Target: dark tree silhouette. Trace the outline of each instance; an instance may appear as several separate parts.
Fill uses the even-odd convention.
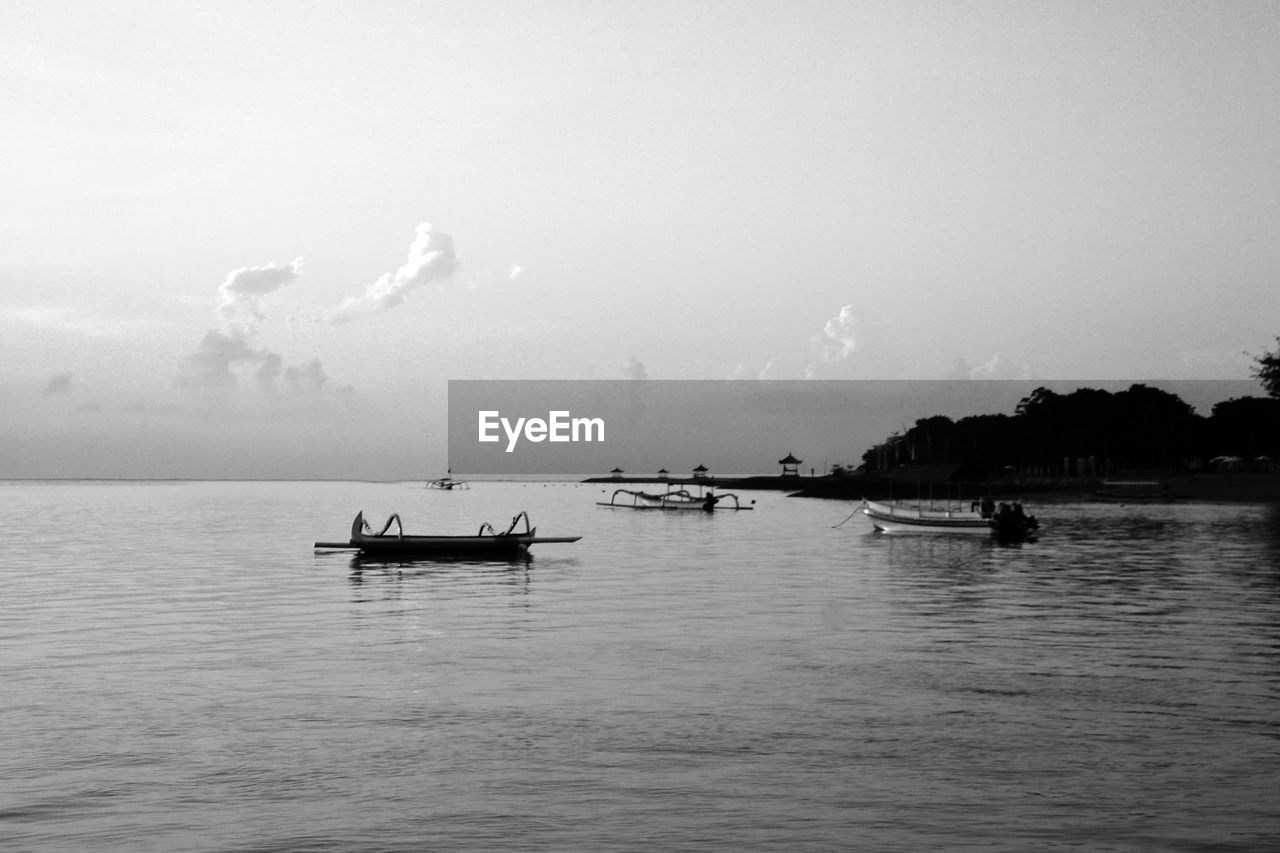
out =
[[[1102,477],[1113,471],[1195,469],[1217,455],[1229,454],[1253,457],[1280,452],[1280,398],[1248,398],[1218,403],[1209,419],[1197,414],[1193,407],[1172,393],[1139,383],[1119,392],[1082,388],[1063,395],[1041,386],[1019,402],[1013,416],[1000,414],[971,416],[955,420],[939,415],[918,419],[914,426],[867,450],[863,457],[863,472],[886,472],[905,465],[960,465],[976,473],[1060,474],[1067,472]]]
[[[1254,357],[1255,364],[1251,371],[1252,375],[1257,378],[1271,397],[1280,398],[1280,337],[1276,338],[1277,348],[1275,352],[1267,352]]]
[[[1210,446],[1213,452],[1220,455],[1234,455],[1250,458],[1263,454],[1275,454],[1280,451],[1280,398],[1245,397],[1226,400],[1213,405],[1210,423]]]

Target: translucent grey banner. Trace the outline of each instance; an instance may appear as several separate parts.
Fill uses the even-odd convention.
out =
[[[866,451],[895,432],[903,433],[921,419],[941,415],[954,419],[984,414],[1014,414],[1020,401],[1040,386],[1063,395],[1084,387],[1117,392],[1141,383],[1176,395],[1207,417],[1214,404],[1231,398],[1263,395],[1259,383],[1249,380],[582,380],[450,380],[448,395],[448,461],[454,477],[581,479],[621,471],[627,477],[657,477],[663,469],[673,478],[687,477],[700,467],[712,478],[780,474],[782,458],[800,459],[798,474],[824,473],[834,465],[856,466]]]

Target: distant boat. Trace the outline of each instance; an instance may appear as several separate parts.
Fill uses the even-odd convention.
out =
[[[975,509],[941,509],[901,505],[864,499],[862,509],[877,531],[892,533],[960,533],[995,534],[1005,537],[1023,537],[1038,529],[1038,522],[1034,516],[1028,516],[1023,513],[1020,504],[1001,503],[998,508],[991,507],[986,511]]]
[[[526,553],[531,545],[550,543],[570,543],[578,541],[582,537],[536,537],[536,528],[531,526],[526,512],[522,511],[514,518],[506,531],[499,533],[488,523],[483,523],[475,536],[439,535],[405,535],[398,514],[392,514],[380,532],[374,533],[360,511],[353,521],[349,542],[315,542],[315,550],[358,550],[362,556],[389,556],[410,557],[498,555]],[[517,529],[522,519],[524,527],[522,531]],[[393,525],[397,528],[394,534],[389,532]]]
[[[1167,481],[1159,480],[1102,480],[1091,494],[1092,500],[1104,502],[1121,503],[1158,503],[1173,502],[1175,498]]]
[[[451,478],[451,468],[447,473],[446,477],[427,481],[425,486],[430,489],[448,490],[469,489],[469,484],[465,481],[455,480]]]
[[[622,489],[616,489],[609,502],[597,502],[598,506],[609,508],[621,508],[639,510],[680,511],[741,511],[752,510],[753,506],[742,506],[737,496],[731,493],[715,494],[709,490],[705,495],[695,496],[688,491],[683,489],[664,493],[651,493]],[[733,500],[733,506],[719,505],[727,499]],[[619,495],[627,496],[619,500]]]

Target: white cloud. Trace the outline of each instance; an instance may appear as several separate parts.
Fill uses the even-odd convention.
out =
[[[859,350],[859,336],[864,338],[865,316],[851,305],[845,305],[815,333],[803,342],[797,341],[791,349],[776,353],[760,366],[760,362],[741,361],[730,375],[730,379],[848,379],[865,376],[870,371],[884,368],[885,352],[875,347],[861,346],[861,355],[853,357]]]
[[[828,359],[841,359],[846,358],[856,350],[857,346],[854,327],[855,323],[853,305],[849,304],[842,307],[838,315],[827,322],[823,328],[825,354]]]
[[[185,357],[176,379],[179,387],[227,389],[238,387],[240,377],[251,378],[262,391],[307,394],[331,391],[350,392],[350,386],[335,389],[318,358],[299,366],[287,366],[282,355],[258,344],[259,331],[266,316],[262,307],[263,298],[296,280],[301,273],[302,257],[289,264],[239,268],[228,274],[218,288],[220,328],[208,330],[193,352]],[[451,236],[433,229],[429,223],[420,223],[404,263],[393,272],[382,275],[360,297],[350,297],[337,306],[314,312],[309,319],[337,323],[347,322],[363,314],[389,310],[402,303],[411,291],[452,276],[460,266]]]
[[[230,273],[218,288],[223,300],[218,310],[225,322],[253,323],[262,320],[263,316],[258,307],[260,297],[273,292],[296,279],[300,273],[302,258],[298,258],[284,268],[271,263],[265,266],[240,268]]]
[[[848,369],[837,367],[838,363],[848,360],[858,348],[855,327],[859,321],[852,303],[841,308],[837,315],[826,321],[821,331],[813,335],[803,344],[798,343],[792,350],[775,354],[758,368],[750,362],[740,362],[731,373],[730,379],[793,379],[840,378],[831,374]]]
[[[368,286],[362,296],[348,298],[338,306],[318,311],[313,318],[332,323],[349,322],[360,315],[389,310],[401,304],[410,292],[430,283],[450,278],[458,270],[459,262],[452,238],[443,232],[435,231],[429,223],[420,223],[417,228],[415,240],[410,246],[405,263],[393,273],[386,273]]]

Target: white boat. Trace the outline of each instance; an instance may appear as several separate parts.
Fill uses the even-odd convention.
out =
[[[1090,496],[1093,501],[1116,503],[1163,503],[1172,502],[1176,499],[1167,481],[1161,480],[1102,480]]]
[[[1025,536],[1039,527],[1035,517],[1023,514],[1020,504],[1001,504],[998,509],[982,509],[940,508],[901,505],[863,499],[862,511],[871,521],[876,530],[889,533],[970,533],[1016,537]]]

